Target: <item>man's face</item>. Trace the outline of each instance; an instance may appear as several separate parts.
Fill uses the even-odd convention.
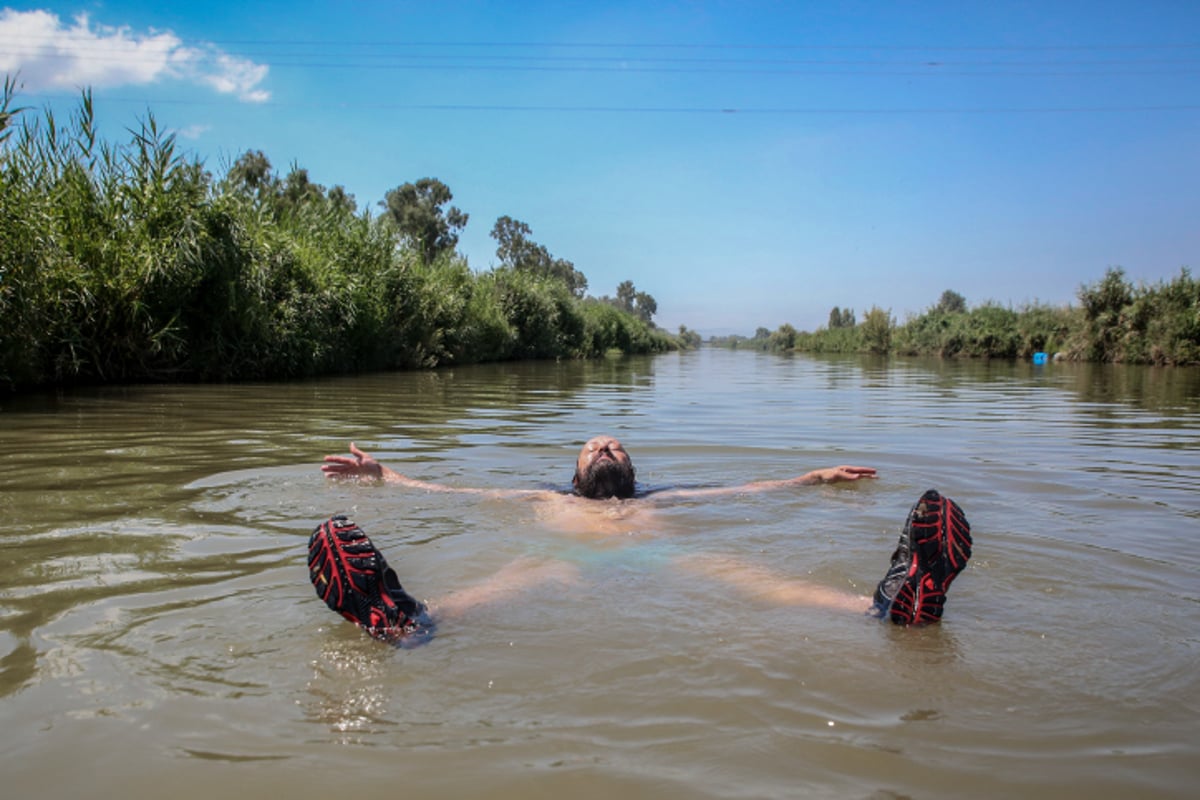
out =
[[[593,499],[618,498],[628,498],[634,494],[635,482],[635,472],[630,458],[619,441],[612,436],[599,436],[587,441],[579,456],[573,483],[576,492],[581,496]]]

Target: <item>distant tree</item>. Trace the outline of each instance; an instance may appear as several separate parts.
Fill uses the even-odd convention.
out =
[[[498,218],[489,234],[498,244],[496,254],[502,265],[517,268],[533,260],[537,245],[529,239],[532,230],[529,225],[506,215]]]
[[[835,306],[830,312],[828,326],[829,329],[852,328],[856,325],[855,315],[852,309],[841,309]]]
[[[684,325],[679,325],[679,332],[678,337],[680,345],[683,349],[698,349],[702,343],[702,338],[698,332],[689,329]]]
[[[1094,361],[1115,361],[1120,359],[1122,349],[1121,342],[1129,322],[1127,312],[1134,303],[1135,297],[1134,288],[1127,280],[1123,269],[1119,267],[1109,267],[1102,280],[1094,284],[1082,286],[1078,293],[1084,315],[1084,330],[1088,344],[1086,359]]]
[[[892,335],[894,324],[890,311],[886,311],[877,307],[873,307],[866,313],[861,327],[863,342],[868,351],[875,354],[886,354],[890,351]]]
[[[654,297],[647,293],[638,291],[631,280],[626,280],[617,285],[616,299],[605,296],[601,300],[637,317],[650,326],[654,326],[652,317],[657,311],[657,303]]]
[[[764,340],[769,338],[770,332],[767,328],[763,327],[758,327],[752,339],[759,340]]]
[[[275,182],[270,161],[260,149],[259,151],[248,151],[237,159],[227,173],[227,178],[235,187],[249,192],[262,194],[263,190],[270,188]]]
[[[327,195],[328,199],[334,208],[353,214],[357,211],[357,206],[354,195],[347,193],[342,185],[334,185],[329,191]]]
[[[444,208],[454,198],[448,186],[434,178],[423,178],[414,183],[406,183],[388,192],[385,201],[380,203],[401,233],[416,249],[422,259],[428,263],[440,254],[453,252],[458,242],[458,235],[467,223],[469,215],[452,206]]]
[[[946,290],[942,294],[933,311],[949,314],[964,313],[968,310],[965,298],[960,294],[951,290]]]
[[[533,241],[530,237],[532,232],[530,226],[523,222],[507,216],[498,218],[490,234],[497,242],[497,256],[503,266],[562,281],[576,298],[582,298],[587,289],[587,278],[570,261],[553,257],[545,247]]]
[[[280,198],[285,209],[295,210],[308,203],[324,197],[324,187],[310,181],[307,170],[294,165],[283,182]]]
[[[626,280],[619,284],[616,291],[617,299],[617,306],[623,310],[632,313],[634,309],[634,305],[637,291],[632,281]]]
[[[657,311],[657,303],[654,297],[647,293],[639,291],[635,296],[635,314],[641,319],[648,324],[653,325],[652,317]]]
[[[794,349],[798,332],[791,324],[784,323],[775,332],[771,333],[768,339],[770,349],[774,351],[790,351]]]

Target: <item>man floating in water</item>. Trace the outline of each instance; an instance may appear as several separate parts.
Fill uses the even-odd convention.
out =
[[[972,543],[969,525],[959,505],[932,489],[925,492],[908,513],[889,567],[870,599],[771,575],[761,568],[722,558],[695,556],[681,560],[684,567],[778,600],[866,612],[900,625],[921,625],[939,622],[943,612],[946,591],[970,558]],[[385,466],[352,444],[350,456],[327,455],[321,470],[331,478],[381,481],[429,491],[466,493],[502,497],[528,497],[552,503],[560,524],[577,529],[608,518],[587,515],[589,501],[618,500],[635,514],[642,504],[655,504],[667,500],[752,492],[876,477],[876,469],[846,465],[817,470],[790,479],[756,482],[730,487],[668,489],[639,496],[634,465],[620,442],[611,436],[596,436],[584,445],[577,460],[571,494],[540,490],[490,490],[454,487],[410,478]],[[314,529],[309,541],[309,573],[317,593],[331,609],[364,628],[373,637],[396,644],[417,643],[431,636],[434,624],[425,606],[406,592],[385,559],[360,528],[344,516],[335,516]],[[497,575],[490,584],[456,596],[459,608],[507,596],[534,582],[565,575],[562,565],[515,564]]]

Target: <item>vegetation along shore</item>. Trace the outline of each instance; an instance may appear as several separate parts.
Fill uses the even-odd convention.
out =
[[[288,379],[330,374],[531,358],[592,358],[614,351],[636,354],[699,346],[702,337],[684,326],[674,335],[655,326],[656,299],[626,280],[613,296],[590,297],[586,275],[533,240],[530,226],[508,215],[494,221],[497,267],[475,272],[455,248],[469,215],[453,206],[451,189],[433,177],[405,183],[388,192],[377,215],[362,209],[341,186],[318,186],[298,165],[281,177],[263,152],[247,151],[220,176],[184,151],[149,115],[123,144],[111,144],[97,136],[91,92],[85,91],[69,121],[16,106],[15,80],[7,79],[0,100],[0,348],[0,391],[99,383]],[[888,311],[873,306],[859,322],[851,309],[832,309],[828,326],[808,334],[788,325],[750,337],[715,338],[711,343],[782,351],[891,353],[1020,358],[1042,351],[1078,360],[1200,364],[1200,286],[1185,269],[1169,284],[1134,287],[1117,268],[1079,292],[1080,306],[1011,308],[988,303],[969,309],[960,294],[946,290],[936,307],[899,325]]]

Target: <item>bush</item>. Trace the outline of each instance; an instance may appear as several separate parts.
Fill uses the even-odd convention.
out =
[[[860,325],[863,345],[868,353],[883,355],[890,352],[894,322],[890,312],[874,306],[864,315],[863,321]]]
[[[327,192],[297,166],[281,182],[262,153],[248,153],[218,180],[181,152],[150,116],[123,146],[111,146],[96,140],[90,92],[68,124],[61,126],[51,113],[13,128],[11,81],[0,98],[0,315],[0,383],[12,388],[109,381],[266,379],[516,358],[556,358],[598,355],[616,346],[626,352],[654,352],[675,346],[674,338],[615,308],[601,314],[574,297],[562,280],[506,269],[475,275],[459,255],[444,253],[428,261],[400,241],[394,226],[355,211],[355,202],[338,187]]]

